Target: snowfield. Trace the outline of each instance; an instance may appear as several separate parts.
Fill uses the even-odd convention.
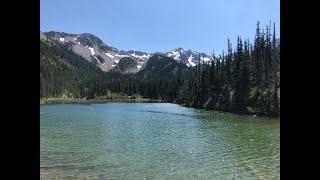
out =
[[[91,52],[92,55],[95,55],[94,48],[90,47],[88,47]]]

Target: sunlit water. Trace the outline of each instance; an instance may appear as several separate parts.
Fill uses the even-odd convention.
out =
[[[173,104],[163,103],[109,103],[105,104],[75,105],[49,105],[41,106],[40,121],[41,126],[40,165],[41,179],[183,179],[280,179],[280,125],[279,120],[260,119],[247,116],[240,116],[202,111]]]

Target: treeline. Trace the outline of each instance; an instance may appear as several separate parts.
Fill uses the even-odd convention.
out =
[[[276,117],[279,116],[279,111],[280,73],[280,48],[277,44],[275,33],[275,25],[273,25],[273,32],[271,32],[271,24],[262,30],[262,33],[258,22],[254,42],[252,45],[248,40],[242,40],[239,36],[237,42],[236,49],[233,51],[231,43],[228,39],[228,48],[227,53],[221,55],[211,64],[204,64],[198,67],[199,74],[190,81],[186,92],[191,92],[190,96],[185,96],[180,101],[183,103],[191,102],[192,106],[202,108],[233,112],[241,114],[251,113],[260,115]]]
[[[116,71],[111,71],[107,73],[100,70],[96,65],[87,61],[64,46],[57,44],[53,45],[47,42],[40,42],[40,57],[41,61],[40,66],[40,97],[60,97],[64,95],[68,97],[87,97],[87,99],[105,95],[107,90],[124,95],[140,95],[145,98],[156,99],[160,99],[166,101],[185,105],[190,107],[239,113],[240,114],[254,114],[273,117],[279,116],[280,108],[280,46],[275,34],[275,25],[269,25],[261,29],[259,23],[257,23],[256,35],[253,43],[238,37],[237,43],[234,49],[229,39],[227,43],[227,52],[214,57],[214,61],[210,63],[204,63],[200,64],[200,56],[199,59],[199,65],[191,68],[168,57],[156,54],[149,59],[144,69],[134,74],[122,74]]]
[[[107,87],[114,91],[125,94],[139,94],[146,98],[159,99],[181,104],[192,107],[239,113],[240,114],[254,114],[273,117],[279,116],[280,103],[280,47],[275,35],[275,24],[272,31],[271,24],[262,30],[257,22],[256,35],[253,44],[246,40],[242,40],[239,36],[234,50],[229,39],[227,45],[227,52],[215,57],[215,61],[211,63],[204,63],[199,65],[194,68],[189,68],[169,58],[158,55],[151,57],[146,65],[145,69],[136,74],[123,76],[115,75],[107,82]]]
[[[179,103],[180,96],[183,83],[182,84],[183,79],[191,79],[192,73],[195,73],[192,69],[187,67],[185,64],[179,63],[171,58],[156,54],[149,59],[144,69],[135,74],[129,74],[121,76],[114,74],[114,75],[107,84],[107,85],[113,92],[117,92],[129,95],[136,94],[141,94],[144,98],[155,99],[159,99],[164,100],[168,102],[174,102]]]

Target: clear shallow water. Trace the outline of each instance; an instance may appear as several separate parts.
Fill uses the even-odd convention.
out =
[[[280,179],[280,124],[278,120],[268,120],[236,115],[209,112],[188,108],[173,104],[163,103],[108,103],[106,104],[74,105],[49,105],[41,106],[40,121],[41,142],[40,147],[40,171],[41,179],[260,179]]]

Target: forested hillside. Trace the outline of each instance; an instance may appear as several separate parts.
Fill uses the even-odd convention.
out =
[[[126,95],[139,94],[146,98],[158,99],[181,104],[192,107],[239,113],[240,114],[253,114],[276,117],[279,116],[280,108],[280,44],[276,38],[275,33],[275,27],[268,26],[264,29],[261,29],[258,22],[256,32],[256,36],[253,43],[238,37],[237,43],[234,48],[228,39],[226,52],[214,57],[215,60],[210,63],[205,63],[192,67],[187,67],[186,65],[168,57],[156,54],[149,59],[145,67],[137,73],[127,74],[120,73],[127,70],[122,69],[105,73],[91,63],[87,61],[60,45],[52,43],[40,41],[40,45],[41,51],[40,55],[41,63],[40,67],[41,71],[40,78],[40,97],[59,97],[63,95],[70,97],[86,97],[93,98],[96,96],[103,95],[109,90]],[[198,57],[200,63],[201,56]],[[122,61],[128,63],[131,61]]]
[[[82,97],[86,97],[94,94],[100,95],[105,92],[106,86],[105,86],[107,79],[105,73],[92,63],[86,60],[73,52],[66,47],[54,41],[48,40],[40,40],[40,97],[60,97],[62,96],[79,98]]]

